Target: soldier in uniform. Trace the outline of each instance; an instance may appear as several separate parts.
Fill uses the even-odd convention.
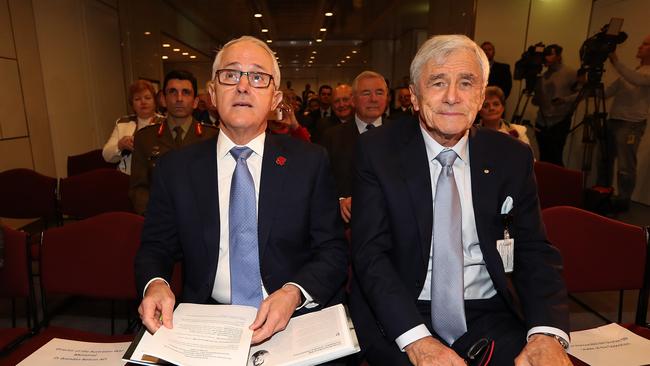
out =
[[[102,153],[106,162],[114,163],[118,163],[118,170],[126,174],[130,174],[131,170],[131,155],[134,146],[133,144],[135,132],[149,125],[162,123],[164,117],[155,113],[155,104],[154,99],[155,91],[151,83],[145,80],[136,80],[129,88],[129,100],[135,113],[119,118],[116,122],[112,133],[109,139],[104,146]]]
[[[145,127],[135,134],[133,161],[131,173],[129,195],[136,213],[144,215],[149,197],[149,184],[152,171],[160,157],[171,150],[175,150],[202,140],[213,138],[218,134],[218,129],[212,126],[202,124],[192,118],[192,113],[198,102],[197,95],[197,80],[190,72],[173,70],[166,75],[163,86],[164,99],[168,113],[166,119],[159,124]]]

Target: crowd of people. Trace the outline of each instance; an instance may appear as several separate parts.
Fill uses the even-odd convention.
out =
[[[493,365],[568,365],[569,330],[567,292],[559,271],[562,262],[557,250],[548,242],[542,222],[526,126],[509,123],[504,117],[505,101],[512,87],[509,65],[494,61],[495,45],[486,41],[480,46],[463,35],[433,36],[421,46],[410,66],[410,84],[395,89],[397,106],[389,106],[391,91],[384,76],[374,71],[361,71],[350,84],[321,85],[315,93],[309,84],[299,97],[289,85],[281,90],[281,73],[273,53],[263,41],[247,36],[230,41],[216,55],[207,92],[198,95],[196,78],[183,70],[167,73],[157,109],[153,87],[144,80],[133,83],[129,95],[135,114],[119,119],[103,154],[107,160],[121,162],[120,169],[131,176],[130,192],[136,212],[147,217],[136,262],[136,283],[143,298],[138,311],[148,331],[172,326],[172,309],[177,302],[168,285],[175,261],[183,261],[184,273],[182,301],[210,304],[246,304],[258,307],[258,315],[251,327],[255,344],[283,329],[291,317],[347,300],[362,350],[354,359],[340,360],[343,365],[364,359],[372,365],[464,365],[476,355],[477,345],[493,344]],[[561,151],[570,123],[569,108],[575,101],[575,72],[561,64],[562,47],[553,44],[545,50],[547,70],[541,76],[535,96],[539,109],[535,132],[543,157],[561,164]],[[627,137],[625,143],[635,154],[650,105],[650,36],[638,50],[643,67],[632,71],[610,56],[621,76],[608,91],[615,99],[608,128]],[[350,294],[344,291],[350,263],[353,272]],[[619,176],[632,174],[619,158]],[[351,232],[351,249],[346,242],[344,230]],[[622,138],[615,137],[609,149],[614,150]]]

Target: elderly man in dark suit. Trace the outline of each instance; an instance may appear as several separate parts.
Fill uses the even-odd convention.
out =
[[[495,47],[490,41],[486,41],[481,44],[481,47],[485,53],[490,64],[490,73],[488,83],[488,87],[493,85],[499,87],[503,90],[506,100],[511,92],[512,84],[512,77],[509,64],[497,62],[494,60],[495,52]]]
[[[152,333],[162,326],[171,327],[175,298],[168,285],[175,260],[180,257],[184,266],[183,301],[197,303],[241,304],[258,307],[257,317],[251,327],[254,332],[252,342],[258,343],[285,327],[291,316],[319,309],[341,301],[347,266],[346,245],[325,149],[287,136],[266,134],[266,115],[281,102],[279,67],[272,52],[264,42],[246,35],[226,44],[215,58],[210,92],[223,120],[217,138],[168,154],[161,159],[154,174],[147,216],[143,230],[141,247],[135,261],[137,288],[145,295],[138,310],[144,324]]]
[[[354,155],[354,149],[359,136],[369,130],[381,126],[384,122],[383,114],[388,102],[388,89],[384,78],[381,74],[371,71],[363,71],[353,80],[352,88],[355,111],[354,119],[349,122],[331,128],[326,131],[323,141],[323,145],[327,150],[331,161],[333,174],[336,182],[339,198],[341,216],[346,223],[350,222],[352,213],[351,208],[352,179]]]
[[[493,365],[571,365],[565,351],[569,341],[567,294],[560,273],[561,259],[557,250],[547,241],[541,218],[533,169],[533,154],[528,146],[500,132],[470,127],[482,104],[489,71],[488,61],[479,47],[465,35],[434,36],[422,45],[410,66],[412,101],[420,117],[396,121],[360,137],[357,148],[352,227],[353,259],[355,280],[350,300],[350,310],[364,354],[371,365],[464,365],[470,354],[483,350],[492,356]]]
[[[330,116],[322,118],[317,122],[315,130],[311,137],[311,141],[315,143],[321,143],[326,130],[332,127],[351,121],[354,115],[354,104],[352,94],[352,87],[346,84],[342,84],[334,88],[332,95],[332,109],[333,113]]]

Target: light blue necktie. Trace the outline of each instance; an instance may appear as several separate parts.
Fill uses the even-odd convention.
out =
[[[247,166],[247,160],[253,152],[249,147],[234,147],[229,151],[236,161],[236,165],[231,184],[229,214],[229,250],[231,289],[231,303],[237,305],[248,305],[258,308],[262,300],[261,277],[260,273],[258,243],[258,236],[255,189],[252,176]]]
[[[461,210],[460,199],[454,176],[453,164],[458,155],[452,150],[443,150],[436,158],[442,165],[436,188],[434,211],[433,232],[433,250],[431,288],[432,325],[436,333],[450,345],[467,331],[464,306],[463,261]]]

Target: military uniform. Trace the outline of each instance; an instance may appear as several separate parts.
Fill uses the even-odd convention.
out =
[[[131,152],[129,151],[124,152],[118,148],[118,143],[120,139],[126,136],[133,136],[137,130],[139,130],[151,124],[160,124],[166,117],[156,114],[151,118],[147,120],[139,120],[136,114],[132,114],[121,117],[115,122],[115,126],[110,137],[104,146],[102,152],[104,160],[110,163],[119,163],[117,169],[126,174],[130,174],[131,168]]]
[[[185,135],[179,147],[174,140],[174,135],[170,129],[168,121],[164,120],[161,124],[148,126],[140,130],[135,134],[134,149],[130,181],[129,195],[136,213],[143,215],[145,212],[149,197],[149,190],[151,174],[159,158],[170,150],[175,150],[194,143],[216,137],[218,133],[218,128],[193,120],[185,134]]]

